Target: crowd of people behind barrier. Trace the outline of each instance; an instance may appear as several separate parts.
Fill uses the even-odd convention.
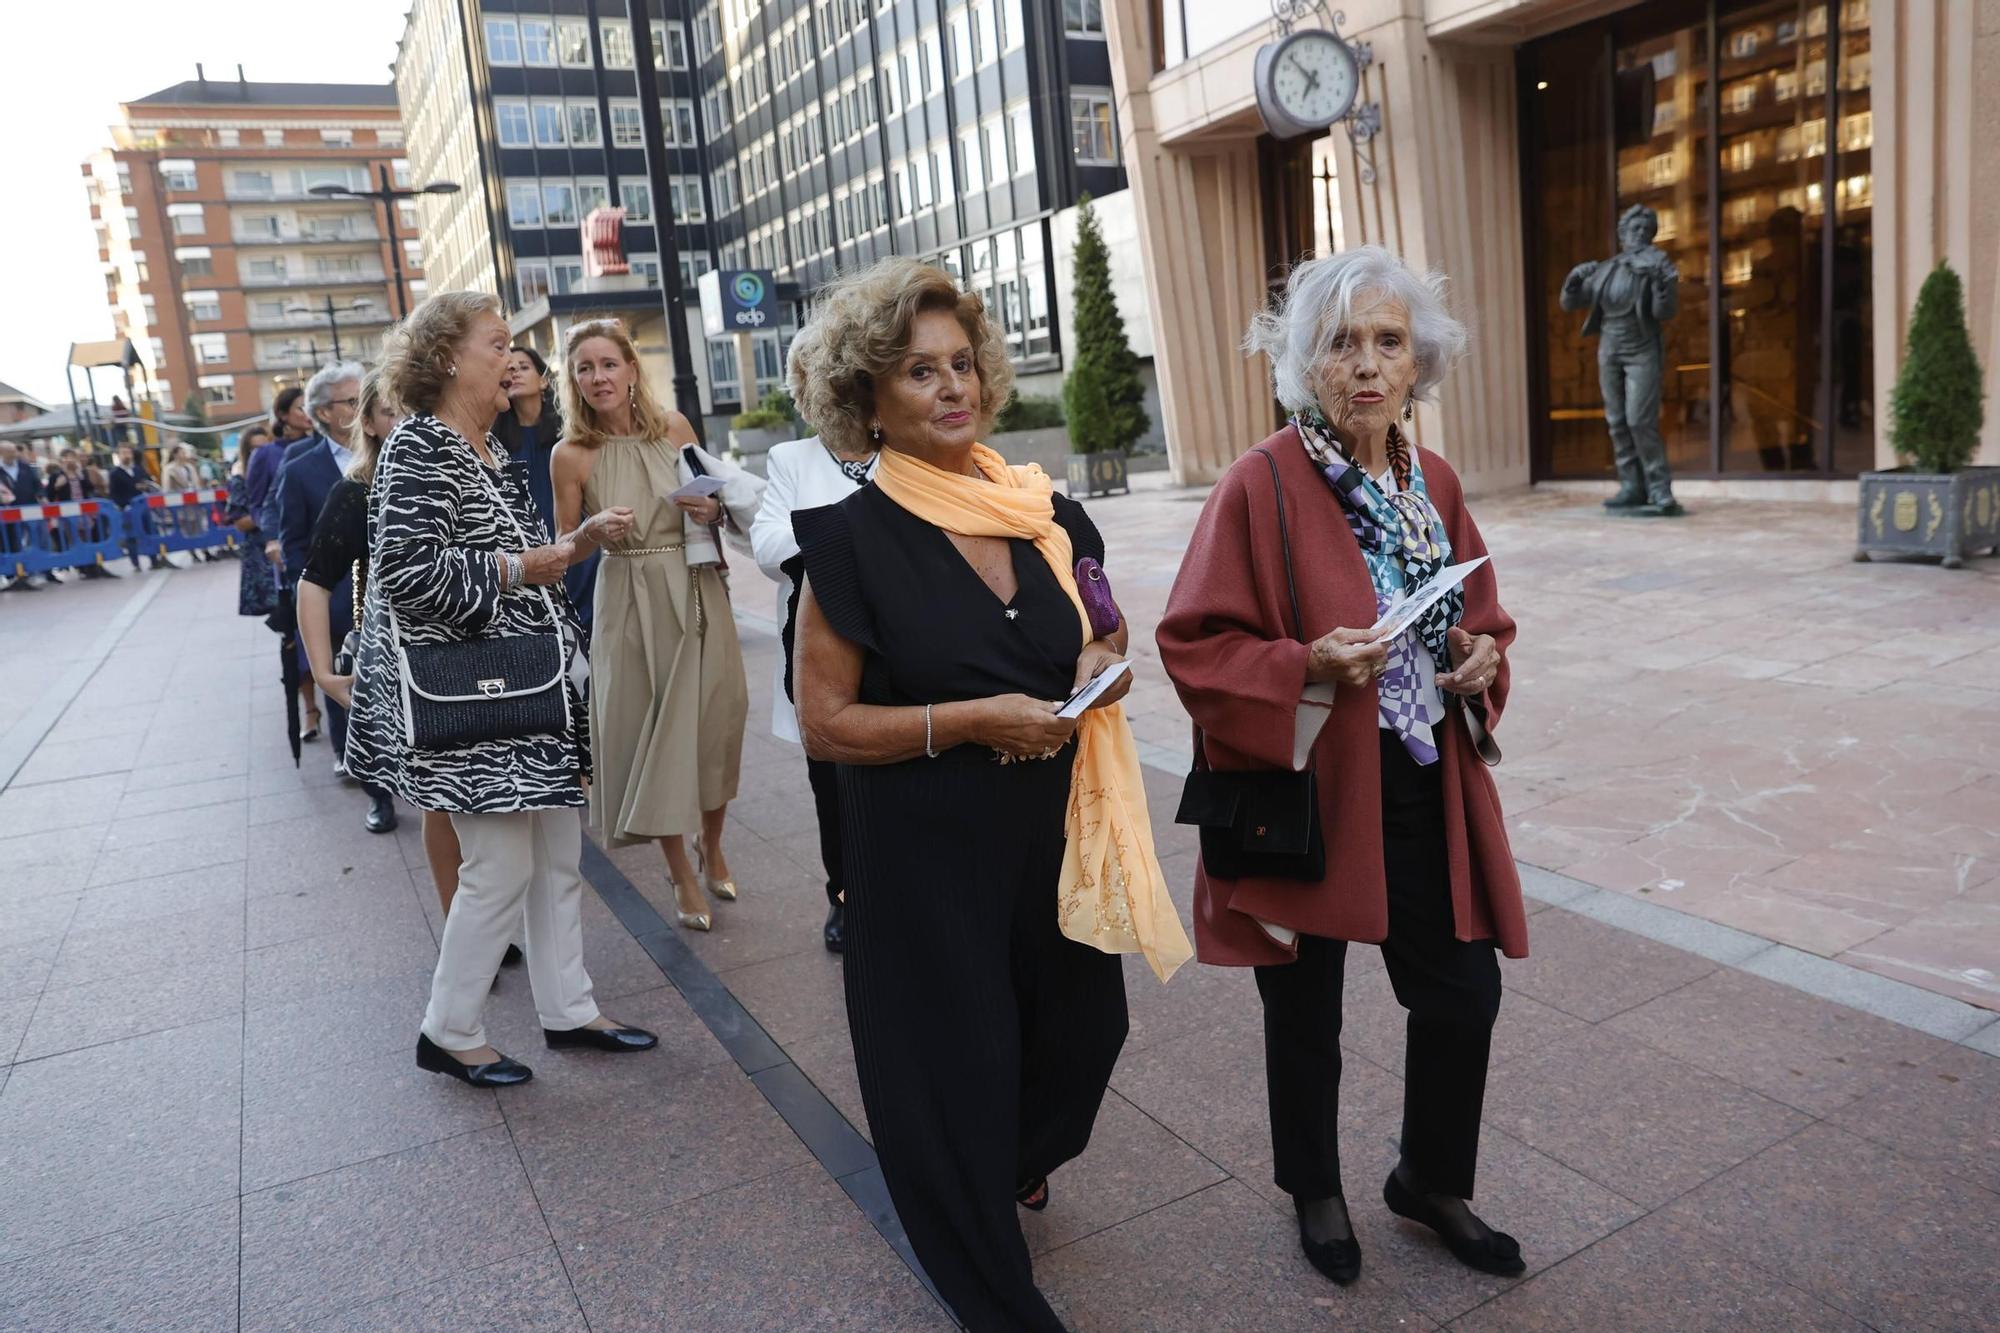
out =
[[[65,581],[69,576],[94,580],[120,577],[107,562],[123,556],[136,572],[167,567],[169,551],[184,551],[196,562],[226,558],[235,543],[220,523],[216,464],[187,443],[146,450],[151,457],[142,462],[135,448],[121,444],[109,449],[64,447],[47,459],[30,454],[13,440],[0,441],[0,591],[30,591]]]

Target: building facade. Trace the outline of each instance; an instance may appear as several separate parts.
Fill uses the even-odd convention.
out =
[[[652,371],[665,367],[661,228],[671,227],[705,409],[726,413],[782,384],[784,345],[811,293],[835,273],[893,252],[937,260],[986,296],[1026,374],[1062,366],[1055,219],[1086,191],[1100,196],[1124,189],[1102,13],[1096,2],[1055,5],[1009,0],[659,0],[650,8],[659,104],[640,105],[631,20],[622,0],[416,0],[399,53],[397,75],[416,173],[487,182],[484,190],[425,201],[431,272],[438,285],[501,291],[523,336],[552,351],[570,320],[606,310],[626,318]],[[696,278],[712,268],[764,268],[776,275],[785,315],[779,328],[758,333],[747,377],[730,339],[704,340],[694,306]],[[587,283],[578,223],[600,202],[626,208],[625,247],[639,283]],[[642,144],[644,115],[658,117],[666,147],[666,198],[655,198]]]
[[[385,219],[375,201],[314,194],[315,187],[374,189],[384,182],[408,185],[401,120],[392,86],[250,82],[208,79],[197,66],[197,78],[122,105],[111,143],[82,166],[115,330],[136,343],[162,410],[177,410],[194,395],[213,419],[258,413],[287,384],[300,382],[337,350],[348,358],[373,358],[385,327],[425,290],[416,212],[405,204]],[[402,292],[391,279],[398,262],[404,273]]]
[[[1475,328],[1475,353],[1417,418],[1420,438],[1449,455],[1476,489],[1612,475],[1592,341],[1556,298],[1571,266],[1612,252],[1616,216],[1635,203],[1653,207],[1680,278],[1679,311],[1668,327],[1662,426],[1682,489],[1836,495],[1857,472],[1892,461],[1886,406],[1917,284],[1943,258],[1967,280],[1970,321],[1992,396],[2000,390],[2000,156],[1975,150],[1979,127],[2000,124],[2000,91],[1975,73],[2000,68],[2000,0],[1655,0],[1643,4],[1565,0],[1346,0],[1344,35],[1371,45],[1361,99],[1380,108],[1382,133],[1358,144],[1339,125],[1323,139],[1279,143],[1264,133],[1254,100],[1255,53],[1277,35],[1268,13],[1175,0],[1127,0],[1109,14],[1114,81],[1154,296],[1158,370],[1177,474],[1208,479],[1277,423],[1264,366],[1230,354],[1252,312],[1292,260],[1328,246],[1373,241],[1448,273]],[[1984,458],[2000,459],[1990,425]]]

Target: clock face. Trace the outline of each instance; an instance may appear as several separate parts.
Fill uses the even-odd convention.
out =
[[[1358,69],[1350,48],[1334,34],[1322,31],[1305,31],[1288,38],[1277,49],[1267,75],[1271,99],[1282,113],[1302,126],[1324,128],[1346,116],[1358,93]]]

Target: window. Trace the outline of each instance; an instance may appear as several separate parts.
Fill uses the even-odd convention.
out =
[[[702,100],[703,124],[709,139],[719,137],[729,126],[728,91],[726,86],[718,86],[704,93]]]
[[[670,146],[694,147],[697,143],[694,104],[691,99],[671,99],[662,103],[662,121],[666,144]]]
[[[549,272],[547,264],[540,261],[523,260],[516,263],[516,281],[519,304],[525,307],[547,296],[549,289]]]
[[[1071,117],[1075,158],[1080,165],[1118,165],[1118,148],[1114,132],[1111,94],[1106,91],[1087,90],[1071,92]]]
[[[689,68],[689,61],[686,32],[683,23],[654,21],[651,26],[654,43],[655,67],[684,72]]]
[[[329,147],[352,147],[354,142],[353,131],[346,129],[327,129],[319,131],[322,144]]]
[[[375,141],[379,146],[400,148],[404,146],[405,142],[404,132],[399,128],[393,129],[384,128],[375,131]]]
[[[509,226],[517,228],[528,228],[543,226],[540,189],[538,182],[530,181],[508,181],[507,186],[508,212]]]
[[[713,267],[706,252],[682,252],[679,257],[679,267],[684,291],[692,291],[701,275],[710,271]]]
[[[580,289],[583,279],[583,265],[580,259],[555,258],[549,261],[552,292],[567,295]]]
[[[899,68],[899,62],[892,57],[884,60],[881,66],[884,110],[885,114],[892,117],[898,114],[901,108]]]
[[[917,44],[920,57],[920,82],[923,96],[928,97],[944,87],[941,40],[937,29],[933,26],[922,33]]]
[[[205,220],[202,205],[169,205],[169,220],[173,234],[180,236],[199,236],[205,233]]]
[[[518,24],[511,18],[487,18],[484,23],[485,37],[489,64],[496,66],[521,64],[521,55]]]
[[[264,130],[263,139],[266,146],[282,146],[285,142],[284,130]]]
[[[403,263],[406,268],[421,268],[423,264],[423,245],[420,239],[404,239],[401,244],[403,248]]]
[[[530,66],[550,67],[558,63],[554,27],[552,20],[522,18],[519,22],[520,45],[523,63]]]
[[[246,240],[277,238],[281,233],[281,219],[275,215],[260,215],[238,214],[235,219],[235,231],[239,238]]]
[[[195,165],[191,160],[165,160],[160,163],[162,188],[170,192],[178,191],[191,192],[197,188]]]
[[[949,198],[954,192],[952,163],[948,145],[942,142],[935,142],[930,147],[928,154],[928,169],[927,173],[932,191],[932,202],[940,202]]]
[[[576,183],[576,206],[579,217],[588,217],[596,208],[607,206],[609,202],[609,192],[607,183],[602,178],[590,179],[580,178]]]
[[[609,105],[613,146],[626,147],[643,147],[643,123],[638,102],[632,99],[619,100],[613,99]]]
[[[396,188],[409,188],[412,182],[411,166],[407,159],[398,158],[394,160],[391,167],[392,181]]]
[[[711,8],[705,8],[694,17],[694,35],[698,51],[705,55],[713,55],[721,49],[720,29]]]
[[[635,57],[631,28],[628,22],[607,20],[600,23],[600,33],[604,63],[607,68],[630,69],[634,67]]]
[[[711,177],[714,190],[714,205],[718,215],[726,215],[736,210],[740,205],[739,175],[736,165],[731,163],[718,168]]]
[[[544,224],[550,227],[577,224],[576,189],[570,181],[544,181],[542,185]]]
[[[555,40],[559,65],[572,68],[589,68],[591,64],[591,52],[588,22],[576,20],[557,20]]]
[[[741,383],[738,375],[735,342],[729,339],[708,341],[711,405],[721,402],[741,402]]]
[[[228,364],[229,358],[226,334],[198,334],[192,336],[190,340],[197,359],[200,363],[207,365],[219,365]]]
[[[226,375],[205,375],[198,378],[197,385],[205,402],[213,404],[228,404],[236,401],[233,376]]]
[[[672,217],[676,223],[698,223],[706,221],[700,177],[691,175],[673,176],[670,181]]]
[[[1035,147],[1030,106],[1024,103],[1011,108],[1007,113],[1007,149],[1010,174],[1017,176],[1031,173],[1035,168]]]
[[[653,220],[650,186],[649,182],[628,180],[620,182],[620,201],[627,213],[627,221],[636,224],[645,223],[650,224]]]
[[[536,147],[563,147],[566,141],[564,104],[550,100],[536,100],[530,106]]]
[[[397,204],[398,229],[404,232],[415,233],[422,229],[419,210],[415,202],[410,200],[400,200]]]
[[[534,145],[528,103],[522,99],[495,99],[494,106],[499,143],[502,148],[526,148]]]
[[[245,276],[252,281],[268,284],[283,281],[287,275],[287,267],[284,257],[259,257],[251,258],[244,267]]]
[[[185,279],[213,276],[212,253],[207,247],[188,247],[175,250],[175,257],[180,267],[181,276]]]
[[[1004,52],[1020,48],[1024,43],[1025,36],[1021,8],[1021,0],[998,0],[998,39],[999,49]]]
[[[1103,15],[1103,0],[1063,0],[1065,32],[1071,35],[1101,37],[1105,35]]]
[[[190,319],[198,321],[214,321],[221,319],[221,313],[218,294],[213,291],[190,291],[184,294],[184,300]]]
[[[227,193],[231,197],[254,198],[270,198],[276,193],[273,174],[267,170],[235,170],[229,176]]]
[[[952,54],[952,74],[954,79],[962,79],[974,69],[975,63],[971,42],[971,24],[966,10],[960,7],[947,16],[947,27]]]
[[[568,137],[571,145],[577,147],[595,147],[602,144],[597,105],[593,100],[572,99],[566,102]]]

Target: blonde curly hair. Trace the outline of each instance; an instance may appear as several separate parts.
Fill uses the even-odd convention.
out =
[[[909,258],[891,257],[836,279],[821,291],[819,304],[791,347],[787,374],[799,413],[833,449],[853,454],[878,447],[868,430],[875,410],[874,383],[896,368],[908,351],[912,323],[919,313],[945,311],[954,314],[970,341],[981,387],[977,429],[986,436],[1013,392],[1014,370],[1003,339],[978,294],[963,291],[947,271]]]
[[[389,331],[379,371],[390,398],[415,414],[434,412],[449,382],[457,345],[468,335],[480,314],[502,315],[501,301],[492,294],[472,291],[455,291],[430,295]]]

